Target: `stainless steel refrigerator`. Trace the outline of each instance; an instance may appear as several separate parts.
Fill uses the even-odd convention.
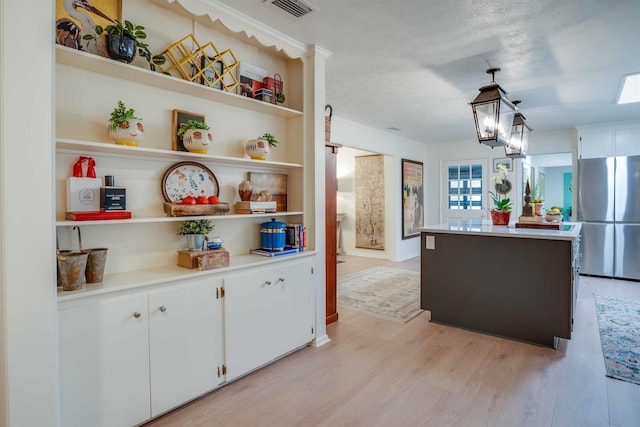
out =
[[[578,164],[578,221],[583,222],[581,247],[582,255],[580,271],[582,274],[640,280],[640,156],[579,159]]]

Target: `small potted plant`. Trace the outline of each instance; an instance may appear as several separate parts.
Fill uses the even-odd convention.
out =
[[[538,216],[542,216],[541,210],[543,206],[544,202],[544,200],[540,197],[539,192],[539,184],[535,184],[533,191],[531,193],[531,204],[533,205],[534,211],[534,215]]]
[[[180,126],[177,132],[177,136],[182,139],[183,145],[188,151],[201,154],[207,154],[209,147],[213,141],[213,136],[211,132],[207,132],[211,129],[206,123],[194,120],[189,120]]]
[[[506,197],[506,194],[496,190],[496,192],[489,191],[488,194],[493,199],[494,207],[491,211],[491,216],[493,225],[507,225],[509,224],[512,207],[510,199]],[[506,165],[498,165],[498,174],[492,178],[496,185],[496,189],[503,188],[507,181],[506,177],[507,173]]]
[[[247,154],[250,158],[258,160],[266,160],[272,146],[274,148],[280,143],[271,133],[265,133],[257,139],[249,140],[245,146],[245,150]]]
[[[181,223],[178,227],[177,234],[187,236],[188,247],[190,251],[197,251],[203,249],[206,235],[214,229],[214,223],[210,220],[188,220]]]
[[[166,58],[162,55],[152,55],[148,45],[140,40],[146,39],[147,35],[143,26],[135,25],[131,22],[127,20],[121,21],[115,20],[115,24],[111,24],[104,27],[96,24],[95,31],[99,38],[105,32],[107,51],[109,56],[113,59],[127,63],[131,63],[135,57],[137,48],[138,54],[147,60],[151,70],[156,71],[156,65],[161,65],[166,62]],[[94,35],[88,34],[82,37],[85,39],[93,39]]]
[[[116,144],[132,146],[137,146],[139,142],[143,140],[144,136],[144,129],[141,118],[135,116],[135,110],[132,108],[127,108],[123,102],[120,99],[116,108],[111,112],[109,122],[109,134]]]

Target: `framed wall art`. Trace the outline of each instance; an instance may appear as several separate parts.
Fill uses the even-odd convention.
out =
[[[114,20],[122,20],[122,4],[121,0],[92,0],[88,7],[92,8],[91,10],[84,7],[75,7],[75,3],[63,0],[56,0],[56,43],[61,45],[99,55],[106,56],[106,49],[103,42],[100,48],[100,41],[82,39],[86,35],[95,35],[95,26],[98,25],[105,27],[110,24],[114,24]],[[72,16],[67,8],[73,7]]]
[[[420,233],[419,229],[424,226],[424,199],[423,162],[401,159],[402,167],[402,239],[406,239],[419,237]]]
[[[192,120],[204,123],[205,121],[205,115],[174,109],[173,112],[172,137],[172,149],[176,151],[183,151],[188,152],[189,150],[185,148],[184,143],[183,145],[182,137],[177,135],[178,129],[189,120]]]
[[[384,155],[370,155],[355,157],[355,247],[369,249],[384,250],[385,231],[384,226],[385,221],[384,172]]]
[[[494,158],[493,161],[493,170],[494,172],[498,172],[498,165],[502,164],[506,166],[509,172],[513,171],[513,159],[509,158]]]

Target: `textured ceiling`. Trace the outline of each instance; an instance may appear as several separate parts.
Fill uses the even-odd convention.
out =
[[[270,4],[271,0],[217,0],[305,44],[317,44],[333,53],[326,64],[326,102],[332,104],[336,115],[385,131],[390,127],[400,128],[399,135],[422,142],[462,141],[475,138],[471,109],[468,103],[475,98],[479,88],[492,80],[484,71],[491,66],[502,68],[495,80],[508,92],[511,99],[522,99],[520,108],[535,132],[565,129],[581,125],[640,118],[640,103],[615,105],[622,75],[640,71],[640,0],[538,0],[534,1],[496,0],[305,0],[318,10],[298,19],[288,16]]]

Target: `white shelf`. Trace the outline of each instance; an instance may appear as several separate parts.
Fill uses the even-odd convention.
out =
[[[184,268],[174,265],[139,270],[123,273],[106,274],[101,283],[85,284],[81,289],[74,291],[64,291],[58,288],[58,302],[81,299],[96,295],[100,295],[140,288],[197,277],[214,274],[218,274],[234,270],[250,268],[277,262],[314,255],[315,251],[310,250],[301,252],[273,257],[265,257],[257,255],[230,255],[230,262],[228,267],[204,271]]]
[[[56,45],[56,63],[63,64],[109,76],[139,83],[158,88],[185,94],[216,102],[257,112],[287,118],[302,117],[303,113],[300,111],[261,101],[201,85],[178,78],[116,61],[59,45]]]
[[[72,221],[64,220],[55,222],[57,227],[70,226],[92,225],[133,224],[176,222],[191,220],[208,219],[215,221],[220,220],[246,219],[251,218],[266,218],[288,216],[303,215],[302,211],[288,211],[282,212],[259,214],[235,214],[217,215],[201,216],[155,217],[135,218],[119,220],[100,220]]]
[[[142,159],[150,158],[196,160],[208,162],[213,162],[221,165],[251,167],[262,168],[302,168],[303,164],[256,160],[246,158],[206,155],[187,152],[139,147],[133,147],[108,143],[76,140],[61,138],[56,138],[56,148],[59,150],[64,150],[72,152],[86,152],[126,156],[131,157],[138,157]]]

